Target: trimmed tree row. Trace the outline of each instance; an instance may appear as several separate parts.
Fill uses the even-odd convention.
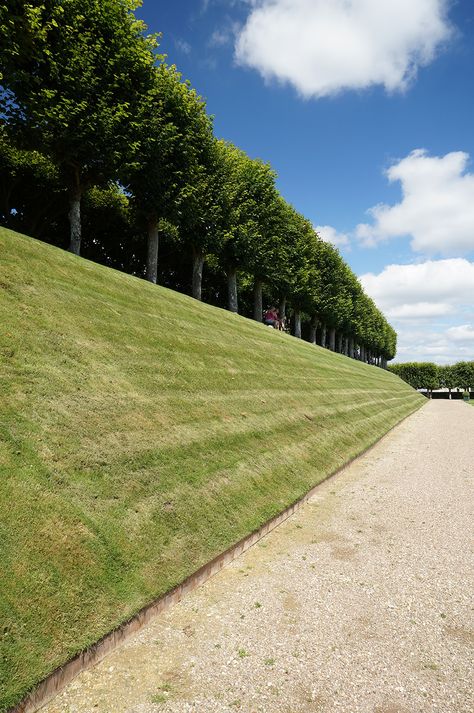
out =
[[[192,296],[222,305],[225,298],[230,312],[241,311],[261,322],[264,304],[279,304],[281,316],[290,316],[294,335],[354,358],[384,367],[396,352],[396,335],[335,248],[319,239],[310,222],[283,199],[276,188],[274,171],[268,164],[215,137],[205,104],[188,82],[157,53],[157,39],[135,15],[138,0],[67,0],[55,2],[12,0],[6,5],[0,4],[1,111],[3,118],[0,135],[0,209],[2,223],[39,237],[64,236],[66,214],[69,222],[69,251],[87,256],[183,291],[190,282]]]
[[[427,362],[412,362],[390,365],[389,370],[411,385],[413,388],[426,390],[429,395],[436,389],[447,388],[451,396],[452,389],[462,389],[466,392],[474,391],[474,361],[460,362],[453,365],[449,365],[439,366],[433,363]]]

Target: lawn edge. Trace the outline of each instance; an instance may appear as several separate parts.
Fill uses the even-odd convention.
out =
[[[35,713],[56,696],[81,673],[102,661],[105,657],[137,632],[156,616],[178,602],[186,595],[199,587],[226,566],[256,544],[300,509],[316,492],[323,483],[336,476],[368,453],[404,422],[427,404],[422,403],[388,429],[383,435],[378,438],[356,455],[321,480],[301,497],[246,536],[191,574],[169,591],[146,605],[130,618],[104,636],[91,646],[77,654],[61,666],[54,670],[17,704],[7,710],[7,713]]]

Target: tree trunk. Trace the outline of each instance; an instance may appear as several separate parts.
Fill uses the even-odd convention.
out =
[[[338,335],[337,346],[337,350],[339,353],[343,353],[343,343],[344,337],[342,333],[341,333],[339,334]]]
[[[70,226],[70,240],[69,251],[76,255],[80,255],[81,243],[81,203],[82,191],[80,187],[76,187],[70,195],[69,204],[70,209],[68,214]]]
[[[294,315],[294,336],[297,338],[301,339],[301,311],[299,310],[295,310]]]
[[[228,310],[235,313],[238,313],[238,303],[237,280],[237,271],[235,268],[231,268],[227,273],[228,287]]]
[[[336,349],[336,332],[335,328],[331,327],[329,331],[329,346],[330,350],[334,352]]]
[[[326,349],[327,326],[323,324],[322,326],[321,324],[321,346]]]
[[[317,329],[319,324],[319,320],[317,316],[314,316],[310,324],[310,337],[309,339],[310,343],[316,345],[316,339]]]
[[[280,319],[284,326],[286,319],[286,297],[282,297],[280,301],[279,308],[279,313]]]
[[[146,279],[154,284],[157,284],[158,261],[159,239],[158,221],[155,219],[150,219],[148,225],[148,245],[147,258]]]
[[[351,336],[348,341],[348,355],[350,358],[354,358],[354,340]]]
[[[364,362],[366,361],[366,351],[365,346],[361,344],[360,347],[360,360]]]
[[[263,314],[262,288],[262,281],[255,279],[253,290],[254,310],[254,317],[255,321],[262,322]]]
[[[199,251],[193,248],[193,263],[192,286],[192,296],[196,299],[200,301],[202,298],[202,283],[204,260],[204,255]]]

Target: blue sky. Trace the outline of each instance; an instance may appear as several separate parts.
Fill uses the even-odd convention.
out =
[[[469,0],[231,0],[175,0],[173,4],[145,0],[140,13],[152,31],[162,32],[161,49],[205,99],[209,112],[215,116],[215,134],[240,146],[250,155],[270,162],[278,174],[278,185],[284,197],[321,229],[322,236],[335,242],[368,291],[400,334],[398,361],[433,359],[441,364],[474,357],[474,4]]]

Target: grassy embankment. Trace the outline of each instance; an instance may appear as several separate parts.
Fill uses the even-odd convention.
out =
[[[392,426],[426,401],[392,374],[331,353],[232,314],[81,259],[31,239],[0,229],[0,637],[0,712],[7,709],[52,670],[282,509],[385,433]]]

